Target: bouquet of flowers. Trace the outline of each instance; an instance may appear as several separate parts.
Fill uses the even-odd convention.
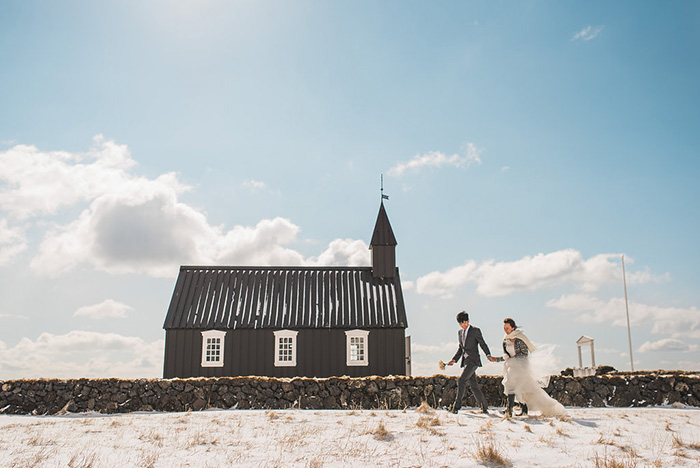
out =
[[[440,369],[441,370],[445,370],[446,366],[446,365],[441,359],[438,364]]]

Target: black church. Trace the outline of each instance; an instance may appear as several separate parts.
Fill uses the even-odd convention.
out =
[[[397,243],[382,201],[370,243],[372,265],[368,267],[256,267],[234,266],[181,266],[164,325],[165,339],[164,378],[210,377],[229,376],[311,377],[387,375],[410,374],[410,345],[405,333],[408,324],[395,253]]]

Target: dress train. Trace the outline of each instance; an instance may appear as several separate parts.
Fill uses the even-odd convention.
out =
[[[527,405],[530,410],[539,411],[542,415],[548,417],[565,415],[566,411],[563,405],[551,397],[542,389],[540,384],[533,374],[527,357],[516,357],[505,360],[504,369],[503,385],[506,394],[515,394],[516,400]]]

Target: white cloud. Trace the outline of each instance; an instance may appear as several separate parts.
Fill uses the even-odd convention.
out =
[[[98,135],[94,138],[95,146],[86,154],[69,153],[61,151],[47,152],[40,151],[34,146],[18,145],[0,153],[0,180],[7,185],[0,192],[0,208],[16,218],[25,219],[40,215],[55,214],[59,208],[77,203],[91,200],[103,194],[128,189],[131,184],[141,180],[129,174],[128,170],[136,165],[125,145],[118,145]]]
[[[198,256],[198,244],[212,240],[205,237],[213,230],[206,222],[204,215],[184,204],[178,202],[174,177],[162,176],[153,181],[142,181],[133,191],[100,196],[71,223],[49,229],[40,245],[38,253],[30,264],[33,270],[49,275],[55,275],[69,270],[82,263],[88,263],[97,269],[113,273],[143,272],[155,276],[169,276],[179,260],[183,263]]]
[[[28,338],[22,338],[17,345],[10,348],[0,341],[0,373],[7,378],[65,378],[88,377],[120,377],[124,378],[157,377],[162,375],[164,340],[159,340],[149,343],[138,337],[128,337],[112,333],[102,333],[83,331],[71,331],[63,335],[43,333],[34,341]]]
[[[457,350],[458,347],[457,342],[456,337],[454,343],[444,342],[439,345],[425,345],[417,343],[412,343],[411,346],[412,353],[419,354],[426,354],[439,353],[447,355],[451,358]],[[457,336],[456,332],[454,336]]]
[[[370,265],[370,253],[368,245],[361,240],[345,239],[335,239],[329,244],[328,248],[317,257],[311,257],[305,263],[309,265],[328,266],[366,266]]]
[[[446,273],[436,272],[432,272],[416,280],[416,290],[419,294],[434,295],[438,295],[448,297],[456,290],[469,282],[474,280],[477,267],[476,262],[470,260],[467,264],[450,269]]]
[[[638,348],[640,352],[674,351],[680,351],[685,352],[690,351],[694,352],[698,350],[698,345],[691,345],[679,340],[670,338],[666,338],[653,342],[647,341]]]
[[[668,335],[674,338],[685,337],[696,339],[700,339],[700,310],[695,307],[685,308],[653,306],[629,301],[628,306],[631,326],[638,326],[644,324],[652,324],[652,333]],[[598,324],[609,323],[615,326],[626,326],[625,298],[613,298],[607,301],[585,294],[569,294],[547,302],[547,306],[575,314],[578,321]]]
[[[573,36],[571,40],[574,41],[588,41],[593,39],[599,35],[602,30],[603,30],[604,26],[598,26],[594,28],[590,25],[585,27],[580,31]]]
[[[607,283],[621,281],[622,275],[621,265],[617,262],[618,254],[600,254],[585,260],[579,251],[568,249],[545,254],[541,253],[534,256],[527,256],[512,262],[497,262],[490,260],[478,264],[473,260],[444,272],[431,272],[417,280],[417,293],[449,297],[459,288],[469,283],[475,283],[477,287],[476,292],[484,296],[504,296],[515,292],[545,288],[567,283],[574,283],[583,291],[594,291]],[[629,284],[662,280],[646,272],[628,274]]]
[[[266,188],[267,187],[265,183],[261,181],[257,181],[252,179],[250,180],[244,181],[242,184],[243,187],[253,190],[262,190]]]
[[[17,227],[9,227],[6,219],[0,219],[0,265],[7,264],[11,262],[20,254],[27,249],[27,242],[22,229]]]
[[[47,233],[39,248],[39,253],[31,262],[32,270],[49,275],[56,275],[69,270],[82,263],[88,263],[96,269],[112,273],[143,273],[158,277],[174,276],[181,264],[292,265],[303,264],[303,257],[297,252],[282,246],[295,240],[299,229],[288,220],[281,218],[260,221],[255,227],[236,226],[225,233],[221,227],[211,226],[204,215],[186,204],[178,202],[174,192],[162,187],[147,196],[142,192],[137,196],[118,197],[106,196],[97,200],[72,223],[57,227]]]
[[[387,174],[391,176],[400,177],[408,171],[416,171],[426,167],[434,167],[451,166],[459,168],[469,167],[472,163],[481,164],[480,154],[482,150],[478,149],[473,143],[468,143],[464,156],[456,154],[449,156],[437,151],[430,152],[422,155],[418,155],[406,162],[401,162],[389,169]]]
[[[153,179],[136,176],[130,172],[135,165],[126,146],[116,144],[98,135],[95,139],[95,147],[85,154],[62,152],[43,152],[32,146],[19,145],[0,153],[0,162],[3,168],[0,179],[5,185],[0,194],[0,207],[13,217],[34,224],[44,230],[43,237],[30,262],[32,270],[42,275],[55,276],[83,265],[114,274],[139,273],[157,277],[173,277],[181,264],[282,265],[322,264],[327,265],[367,265],[369,261],[368,247],[363,242],[349,239],[335,239],[320,256],[307,259],[298,252],[285,246],[296,241],[300,228],[286,218],[263,219],[254,226],[235,226],[229,230],[210,224],[205,213],[180,201],[179,196],[190,189],[179,181],[175,173],[167,173]],[[9,227],[5,219],[0,224],[0,263],[8,261],[28,248],[21,229]],[[45,222],[37,217],[56,214],[65,207],[82,209],[78,216],[66,221]],[[264,182],[252,180],[245,183],[253,189],[265,188]]]
[[[210,255],[214,263],[221,262],[226,264],[247,265],[304,265],[303,255],[295,251],[281,246],[295,241],[300,228],[287,219],[278,217],[271,220],[261,220],[255,227],[237,226],[232,229],[222,236],[217,238],[215,248]]]
[[[134,310],[133,308],[125,304],[109,299],[108,299],[98,304],[81,307],[72,315],[75,317],[85,317],[94,319],[113,318],[126,318],[127,313]]]
[[[17,314],[14,314],[0,313],[0,318],[6,318],[19,319],[26,320],[29,319],[25,316]]]

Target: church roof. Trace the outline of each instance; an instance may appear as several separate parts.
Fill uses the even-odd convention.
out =
[[[382,201],[375,225],[374,231],[370,242],[370,246],[396,246],[397,242],[390,224],[386,211]]]
[[[328,328],[407,328],[407,322],[399,274],[392,278],[373,278],[371,267],[243,267],[181,266],[178,278],[164,325],[164,329],[202,329],[271,328],[275,329]]]

